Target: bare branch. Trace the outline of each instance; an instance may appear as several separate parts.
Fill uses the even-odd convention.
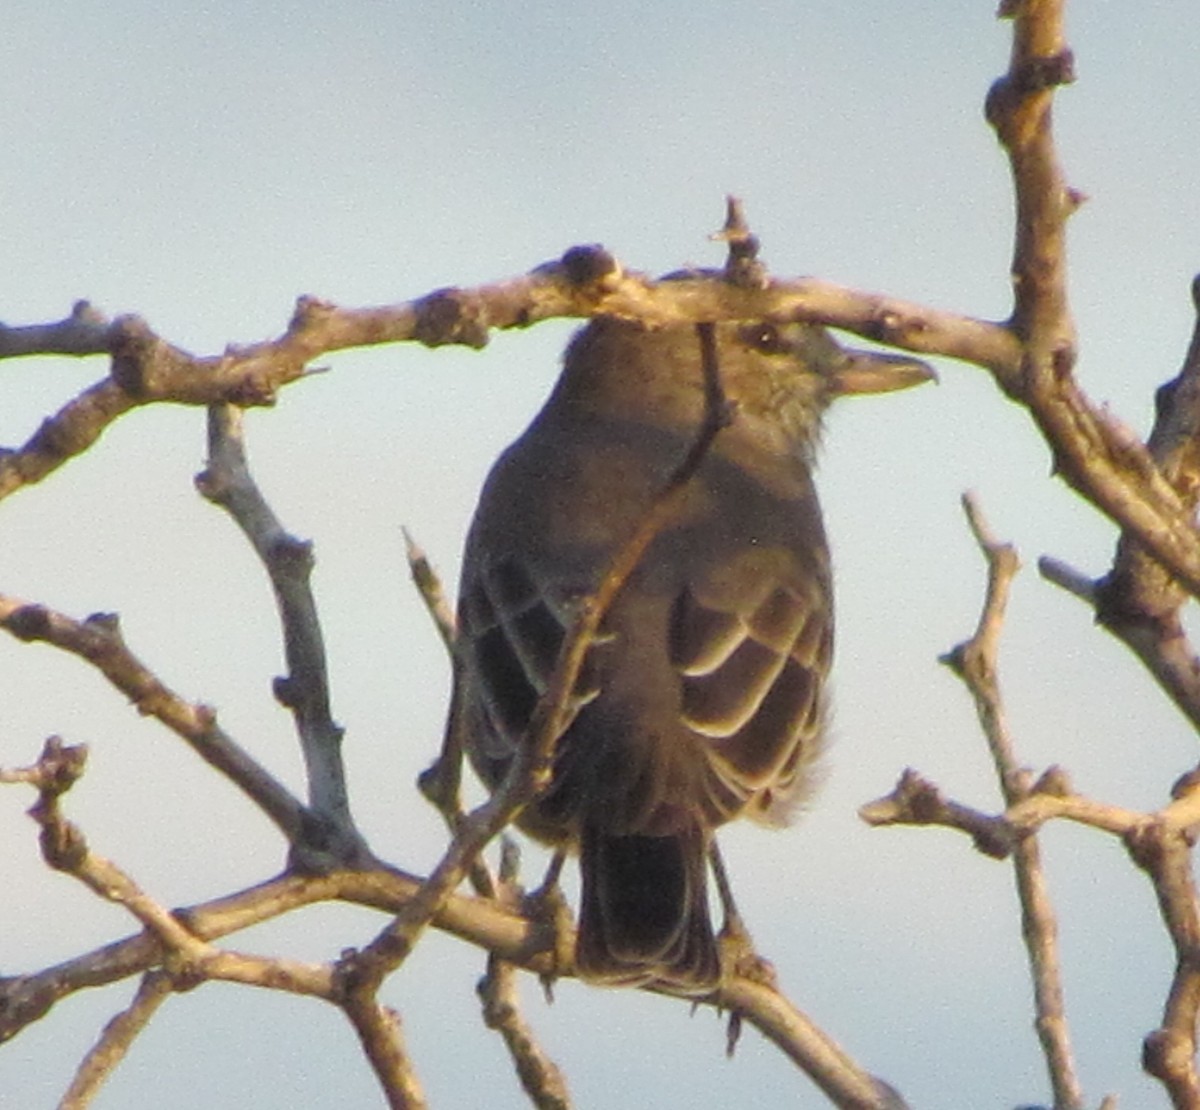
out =
[[[399,1015],[392,1009],[356,993],[344,1001],[343,1008],[355,1030],[366,1056],[379,1080],[391,1110],[424,1110],[426,1103],[422,1089],[404,1043]]]
[[[500,1033],[515,1064],[521,1084],[533,1105],[540,1110],[569,1110],[572,1104],[564,1075],[537,1042],[531,1029],[521,1015],[516,987],[516,969],[512,964],[490,953],[485,976],[478,982],[477,991],[482,1002],[485,1025]]]
[[[1200,729],[1200,659],[1192,646],[1180,618],[1180,608],[1188,595],[1167,569],[1150,555],[1137,535],[1125,530],[1118,544],[1113,567],[1105,577],[1093,583],[1055,560],[1043,559],[1040,565],[1043,575],[1091,603],[1098,622],[1130,648],[1193,726]],[[1198,319],[1179,375],[1158,390],[1156,422],[1147,443],[1151,455],[1188,510],[1194,512],[1200,491],[1200,332],[1200,277],[1193,282],[1192,293]]]
[[[110,324],[106,317],[85,300],[79,300],[73,307],[69,316],[54,323],[19,327],[0,324],[0,359],[19,357],[34,354],[58,354],[80,356],[107,353],[109,346]]]
[[[112,379],[104,378],[69,401],[53,416],[47,418],[25,444],[17,450],[0,451],[0,499],[27,485],[38,482],[69,460],[81,454],[93,445],[106,428],[118,418],[135,407],[137,402],[127,394]]]
[[[565,1076],[537,1041],[531,1028],[522,1016],[516,984],[516,966],[494,953],[489,953],[485,973],[475,987],[482,1004],[484,1025],[500,1034],[513,1062],[523,1090],[539,1110],[569,1110],[571,1103]],[[520,854],[516,842],[506,835],[502,838],[499,882],[495,888],[499,899],[510,905],[520,904],[524,895],[518,880]],[[524,900],[524,907],[545,922],[554,909],[568,914],[557,885],[558,871],[553,866],[540,891]],[[569,915],[554,924],[559,935],[569,935],[572,931]],[[550,999],[548,981],[544,978],[543,985]],[[562,962],[569,963],[570,957],[568,952]]]
[[[356,828],[350,810],[341,751],[343,731],[332,719],[324,641],[310,582],[312,563],[311,545],[286,532],[256,485],[248,466],[240,411],[229,404],[209,407],[209,458],[207,468],[195,479],[202,496],[226,510],[248,538],[269,574],[282,624],[288,675],[275,680],[274,691],[278,701],[292,712],[305,761],[309,788],[309,809],[303,827],[303,838],[292,841],[292,863],[306,869],[325,869],[334,864],[357,865],[371,862],[371,852]]]
[[[440,578],[432,566],[424,550],[414,539],[408,530],[404,529],[407,559],[412,579],[422,599],[447,650],[453,653],[453,646],[456,634],[456,620],[453,609],[446,597]]]
[[[820,322],[919,353],[939,354],[987,367],[1007,394],[1027,404],[1051,446],[1065,478],[1123,528],[1131,531],[1194,592],[1200,593],[1200,541],[1183,503],[1136,439],[1088,403],[1070,377],[1074,348],[1060,283],[1062,223],[1077,197],[1062,186],[1049,137],[1048,95],[1054,81],[1069,78],[1069,65],[1015,53],[1009,77],[997,84],[989,101],[991,116],[1009,150],[1018,187],[1018,310],[1011,328],[813,279],[734,282],[706,273],[661,283],[625,270],[600,247],[573,247],[559,259],[520,277],[470,289],[442,289],[414,301],[379,308],[345,309],[311,298],[301,298],[284,336],[199,359],[161,340],[139,319],[125,316],[111,324],[105,349],[113,353],[111,375],[65,406],[24,447],[0,456],[0,497],[43,477],[91,444],[107,424],[136,405],[155,402],[267,404],[318,355],[347,348],[411,340],[435,346],[447,343],[483,346],[492,328],[524,327],[547,318],[605,313],[659,323],[755,318]],[[1055,184],[1051,204],[1029,193],[1044,178]],[[19,345],[21,353],[34,353],[28,341]]]
[[[1158,562],[1147,555],[1135,542],[1123,540],[1119,542],[1117,560],[1110,574],[1095,581],[1061,561],[1045,555],[1038,561],[1040,575],[1095,608],[1097,621],[1119,639],[1133,652],[1168,696],[1194,727],[1200,729],[1200,662],[1185,631],[1178,609],[1186,595]]]
[[[793,1060],[836,1105],[847,1110],[905,1110],[906,1104],[899,1094],[886,1084],[863,1071],[839,1046],[773,987],[748,977],[737,977],[723,983],[716,1003],[741,1015]]]
[[[145,974],[132,1003],[106,1025],[98,1041],[82,1060],[70,1085],[59,1105],[59,1110],[82,1110],[90,1104],[102,1085],[124,1058],[133,1042],[175,988],[172,978],[163,972],[156,971]]]
[[[1052,128],[1053,95],[1058,87],[1074,81],[1074,59],[1064,39],[1063,0],[1037,0],[1001,13],[1013,18],[1013,41],[1008,73],[994,84],[987,97],[986,114],[1009,158],[1016,204],[1016,229],[1012,270],[1015,305],[1012,323],[1014,330],[1033,357],[1024,366],[1025,385],[1030,378],[1043,379],[1054,371],[1053,356],[1074,357],[1074,332],[1067,301],[1065,246],[1065,223],[1083,198],[1067,188],[1057,157]]]
[[[1016,838],[1008,822],[945,798],[938,787],[910,768],[905,770],[890,794],[863,805],[858,812],[861,819],[873,827],[892,825],[938,825],[963,831],[972,837],[978,850],[997,859],[1007,858],[1014,849]]]
[[[993,85],[987,100],[987,115],[1009,157],[1014,184],[1017,215],[1013,264],[1014,298],[1012,329],[1021,346],[1020,374],[1010,379],[995,375],[1010,396],[1026,405],[1054,454],[1056,470],[1073,487],[1132,535],[1195,594],[1200,594],[1200,544],[1189,506],[1159,469],[1148,450],[1122,426],[1090,403],[1074,381],[1075,335],[1067,297],[1065,242],[1066,221],[1084,198],[1066,185],[1056,154],[1052,126],[1052,100],[1057,87],[1074,80],[1074,59],[1063,37],[1063,0],[1007,5],[1001,13],[1014,19],[1013,49],[1008,73]]]
[[[960,821],[954,802],[940,808],[927,800],[941,797],[937,789],[908,770],[894,794],[864,808],[869,823],[939,824],[968,831],[979,842],[977,827],[987,828],[997,846],[1007,839],[1020,851],[1032,832],[1051,819],[1073,820],[1121,837],[1135,862],[1152,880],[1162,917],[1176,951],[1176,968],[1161,1027],[1144,1038],[1143,1067],[1162,1082],[1178,1110],[1189,1110],[1200,1103],[1200,1077],[1195,1064],[1197,1022],[1200,1017],[1200,903],[1192,870],[1191,852],[1200,818],[1200,768],[1184,776],[1172,791],[1172,801],[1153,815],[1099,803],[1072,793],[1062,771],[1052,768],[1002,815],[990,818],[978,814],[972,822]],[[1031,961],[1053,961],[1053,951],[1042,950],[1053,934],[1029,937],[1031,927],[1048,907],[1034,901],[1035,913],[1025,910],[1027,942],[1031,947]],[[1044,1040],[1057,1039],[1066,1029],[1058,1025],[1052,1008],[1038,1016],[1038,1031]],[[1049,1054],[1068,1050],[1065,1040]],[[920,785],[915,791],[906,781],[911,779]]]
[[[971,638],[940,659],[963,679],[973,697],[1006,803],[1010,804],[1017,799],[1019,792],[1014,777],[1018,769],[999,691],[997,671],[998,649],[1012,580],[1021,568],[1015,549],[994,539],[973,494],[963,495],[962,501],[973,535],[987,563],[988,579],[985,601],[976,630]]]
[[[1163,1084],[1175,1107],[1182,1110],[1200,1105],[1200,1076],[1196,1068],[1197,1021],[1200,1016],[1200,907],[1192,864],[1195,824],[1181,825],[1179,819],[1193,817],[1200,802],[1200,772],[1193,772],[1175,785],[1173,803],[1162,813],[1130,830],[1124,839],[1131,856],[1152,880],[1159,903],[1160,912],[1176,952],[1176,968],[1160,1028],[1146,1036],[1143,1045],[1143,1067]]]
[[[370,870],[340,870],[317,876],[286,875],[227,896],[173,912],[193,936],[209,942],[317,902],[340,900],[396,914],[418,891],[422,880],[395,869]],[[44,970],[20,976],[0,977],[0,1043],[46,1014],[60,1000],[82,989],[102,986],[148,970],[162,962],[162,948],[151,934],[138,933]],[[486,950],[494,951],[538,974],[548,974],[554,969],[547,951],[553,945],[547,928],[539,922],[531,922],[491,900],[451,894],[435,919],[436,926]],[[238,970],[230,963],[224,971]]]
[[[390,909],[418,900],[428,886],[397,872],[345,871],[310,877],[290,876],[208,905],[170,913],[147,897],[116,867],[90,854],[79,832],[60,819],[53,801],[83,769],[78,752],[51,741],[37,767],[6,776],[8,781],[33,782],[42,794],[40,819],[47,830],[48,853],[57,866],[67,867],[105,897],[125,904],[147,925],[148,931],[39,974],[0,981],[0,1040],[10,1038],[26,1024],[44,1015],[57,999],[84,987],[98,985],[149,969],[163,961],[173,979],[191,983],[216,978],[321,997],[342,1006],[373,1055],[372,1061],[389,1095],[414,1089],[415,1080],[402,1078],[406,1066],[393,1017],[380,1010],[375,999],[346,976],[343,970],[291,961],[266,959],[213,949],[208,941],[314,901],[339,898]],[[902,1108],[900,1097],[861,1071],[836,1046],[772,988],[747,977],[732,975],[709,1004],[735,1010],[783,1047],[840,1106]],[[442,903],[437,924],[483,944],[501,959],[518,962],[544,974],[552,969],[546,959],[546,925],[524,921],[491,901],[450,896]],[[392,1104],[419,1106],[417,1100]],[[546,1072],[547,1091],[554,1090]]]
[[[0,625],[18,639],[51,644],[91,663],[116,688],[126,695],[142,715],[154,717],[186,742],[202,758],[232,781],[266,813],[291,843],[300,840],[307,812],[288,790],[219,727],[214,709],[187,702],[163,683],[128,649],[121,635],[116,617],[111,614],[93,614],[81,623],[45,607],[0,594]]]
[[[970,690],[993,760],[1006,807],[1011,808],[1030,795],[1029,776],[1020,770],[1007,724],[998,681],[998,650],[1011,583],[1021,567],[1014,547],[996,541],[973,495],[962,498],[969,525],[988,566],[988,579],[985,601],[973,638],[955,648],[943,661],[952,666]],[[1036,1028],[1045,1058],[1057,1110],[1083,1110],[1083,1093],[1076,1071],[1065,1012],[1056,914],[1049,893],[1036,836],[1029,831],[1013,840],[1014,873],[1022,914],[1022,933],[1028,956],[1035,997]],[[1045,779],[1038,787],[1045,792],[1048,784]]]
[[[280,388],[303,377],[311,360],[332,351],[402,341],[483,347],[492,328],[522,328],[547,318],[613,314],[657,324],[751,318],[806,319],[823,322],[917,352],[940,353],[988,367],[1003,378],[1012,378],[1019,366],[1019,348],[1003,326],[813,279],[771,280],[762,285],[730,282],[709,274],[661,283],[623,269],[605,250],[592,246],[570,248],[559,261],[543,264],[526,275],[469,289],[444,288],[412,301],[376,308],[344,308],[310,297],[299,298],[287,330],[276,339],[228,349],[220,356],[197,357],[159,338],[140,317],[124,316],[105,326],[89,322],[85,334],[69,322],[0,330],[0,358],[42,353],[111,354],[110,374],[51,416],[23,447],[0,454],[0,498],[41,479],[94,443],[106,425],[136,406],[153,403],[271,405]]]

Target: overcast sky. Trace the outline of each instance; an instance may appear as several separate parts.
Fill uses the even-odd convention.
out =
[[[0,47],[0,319],[15,324],[61,319],[80,297],[109,314],[140,313],[167,340],[204,355],[281,332],[299,293],[365,306],[519,274],[579,243],[602,242],[628,267],[653,273],[722,258],[706,237],[721,223],[725,193],[740,194],[774,273],[809,274],[989,318],[1008,314],[1011,205],[1006,166],[981,114],[984,93],[1007,63],[1009,25],[994,21],[994,0],[608,4],[401,3],[62,3],[9,0]],[[792,999],[917,1107],[951,1110],[1049,1100],[1036,1047],[1010,872],[943,830],[866,830],[854,813],[914,764],[961,800],[993,809],[998,797],[966,693],[935,659],[974,627],[984,576],[957,504],[967,487],[1025,558],[1005,640],[1002,678],[1022,759],[1068,766],[1079,789],[1128,807],[1155,808],[1196,757],[1195,737],[1079,603],[1037,579],[1034,560],[1048,552],[1098,574],[1110,558],[1113,530],[1051,479],[1048,451],[980,370],[943,363],[940,387],[848,402],[830,417],[819,480],[834,550],[840,606],[833,749],[825,792],[797,829],[734,828],[724,838],[745,917]],[[356,812],[376,852],[418,872],[436,860],[442,834],[411,785],[438,743],[449,680],[444,654],[405,578],[400,527],[409,526],[453,585],[466,524],[488,464],[529,420],[552,383],[569,322],[498,336],[484,353],[405,346],[337,354],[247,424],[255,472],[288,528],[316,543],[318,589]],[[204,413],[165,407],[128,414],[84,457],[0,505],[0,590],[79,615],[117,610],[131,647],[182,695],[217,706],[226,729],[297,787],[300,763],[287,718],[269,696],[282,656],[266,578],[232,525],[192,490],[204,454]],[[1079,3],[1069,20],[1080,80],[1058,98],[1057,124],[1068,179],[1091,198],[1070,226],[1083,386],[1140,433],[1148,428],[1154,387],[1176,372],[1192,326],[1188,284],[1200,266],[1199,9],[1194,3]],[[29,763],[49,733],[92,746],[88,774],[66,803],[93,843],[169,906],[201,901],[274,874],[283,855],[268,823],[169,734],[140,718],[79,661],[0,638],[0,766]],[[314,1109],[383,1104],[348,1028],[328,1006],[245,988],[210,986],[169,1000],[95,1105]],[[528,1014],[585,1107],[819,1106],[814,1089],[751,1031],[730,1063],[716,1018],[660,999],[563,983],[551,1008],[528,988]],[[1061,904],[1068,1005],[1090,1101],[1114,1090],[1127,1110],[1163,1103],[1138,1070],[1141,1037],[1158,1022],[1173,962],[1149,890],[1114,842],[1087,830],[1055,827],[1045,837],[1053,892]],[[387,987],[434,1107],[517,1107],[523,1104],[500,1044],[476,1016],[480,953],[436,935]],[[24,789],[0,790],[1,974],[30,970],[133,931],[130,918],[40,865]],[[133,991],[128,983],[69,1000],[0,1051],[0,1106],[52,1107],[83,1051]],[[0,444],[17,445],[74,393],[106,373],[103,361],[35,359],[0,368]],[[329,906],[235,938],[234,947],[321,960],[374,935],[380,916]]]

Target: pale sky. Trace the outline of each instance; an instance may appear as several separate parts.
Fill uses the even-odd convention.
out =
[[[809,274],[993,319],[1007,315],[1011,206],[1006,165],[982,117],[983,94],[1007,63],[1009,26],[994,21],[994,0],[630,4],[361,3],[71,4],[14,0],[0,42],[0,319],[12,325],[60,319],[80,297],[110,314],[139,313],[169,341],[201,354],[280,333],[299,293],[366,306],[519,274],[579,243],[602,242],[628,267],[653,273],[722,259],[706,236],[721,223],[725,193],[740,194],[775,274]],[[1039,580],[1034,564],[1043,552],[1102,573],[1114,531],[1052,478],[1047,450],[981,371],[943,362],[940,387],[849,403],[831,413],[819,477],[837,570],[839,637],[829,781],[808,817],[787,832],[734,827],[723,838],[745,917],[789,995],[863,1063],[922,1109],[1049,1102],[1035,1039],[1010,871],[944,830],[867,830],[854,814],[913,764],[959,799],[992,810],[999,799],[966,693],[935,659],[974,627],[985,575],[958,508],[960,492],[975,488],[996,531],[1024,556],[1005,639],[1002,678],[1021,759],[1067,766],[1080,790],[1132,808],[1154,808],[1196,759],[1195,737],[1079,603]],[[288,528],[315,543],[336,717],[344,726],[354,808],[376,852],[420,872],[437,860],[441,829],[412,786],[438,744],[449,679],[444,654],[405,576],[400,526],[410,528],[453,586],[465,527],[488,464],[530,419],[553,381],[569,322],[498,336],[484,353],[400,346],[338,355],[247,423],[255,473]],[[268,766],[298,786],[300,760],[287,718],[269,696],[282,652],[266,578],[232,525],[191,488],[205,451],[202,411],[160,408],[128,414],[84,457],[0,505],[0,590],[80,616],[116,610],[131,648],[184,696],[218,706],[225,727]],[[1068,180],[1091,198],[1070,226],[1083,387],[1143,434],[1156,386],[1176,372],[1192,327],[1188,285],[1200,265],[1200,92],[1194,79],[1200,11],[1193,3],[1077,4],[1068,21],[1080,80],[1058,98],[1057,126]],[[0,766],[30,763],[49,733],[92,746],[89,771],[66,803],[93,843],[169,906],[199,901],[273,875],[283,850],[264,820],[175,738],[142,719],[80,661],[0,637]],[[96,1102],[97,1107],[369,1108],[383,1101],[345,1023],[328,1006],[245,988],[211,985],[169,1001]],[[567,1072],[579,1107],[821,1106],[813,1087],[750,1029],[731,1063],[715,1018],[660,999],[563,983],[553,1007],[529,984],[527,1016]],[[1061,907],[1068,1010],[1090,1102],[1113,1090],[1126,1110],[1163,1103],[1138,1068],[1141,1037],[1158,1023],[1173,961],[1147,884],[1101,833],[1055,826],[1044,838],[1053,892]],[[482,1029],[473,989],[483,955],[436,935],[387,986],[433,1107],[525,1106],[498,1038]],[[131,919],[40,864],[26,790],[0,789],[1,974],[30,970],[134,931]],[[72,998],[0,1051],[0,1107],[53,1107],[84,1050],[134,989],[130,983]],[[32,359],[0,367],[0,445],[23,443],[44,417],[106,371],[102,360]],[[233,939],[233,947],[318,960],[371,939],[381,916],[326,906]]]

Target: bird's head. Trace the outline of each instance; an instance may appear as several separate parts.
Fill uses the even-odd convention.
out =
[[[818,440],[822,414],[835,398],[852,394],[892,392],[936,378],[928,364],[910,357],[841,347],[824,327],[808,323],[759,321],[720,323],[713,328],[717,366],[725,396],[735,407],[737,424],[754,437],[783,440],[794,450],[807,455]],[[655,327],[609,317],[596,317],[576,335],[567,351],[560,393],[566,401],[631,416],[641,413],[648,422],[694,425],[702,415],[705,403],[702,342],[696,325],[680,324]]]
[[[777,424],[792,441],[808,447],[816,440],[825,408],[838,397],[856,394],[893,392],[937,378],[928,364],[907,356],[842,347],[824,327],[810,323],[755,321],[721,324],[715,329],[719,371],[726,396],[751,423]]]

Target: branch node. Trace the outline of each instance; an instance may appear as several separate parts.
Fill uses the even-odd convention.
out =
[[[430,348],[451,344],[459,344],[482,350],[489,341],[490,324],[485,301],[459,288],[447,287],[432,292],[414,303],[416,318],[413,334],[415,340]]]
[[[601,244],[587,244],[570,247],[561,257],[560,264],[568,283],[582,291],[593,286],[598,293],[610,288],[623,274],[615,258]]]
[[[726,219],[722,229],[709,237],[713,240],[726,242],[729,251],[723,274],[725,280],[733,285],[749,289],[765,289],[769,283],[769,277],[765,266],[758,257],[760,241],[750,230],[741,200],[729,194],[726,199]]]
[[[1069,797],[1073,792],[1068,773],[1061,766],[1053,765],[1045,770],[1028,792],[1032,795],[1043,795],[1061,798]]]
[[[49,612],[44,606],[37,604],[28,604],[18,608],[5,620],[5,627],[15,636],[22,641],[29,642],[45,639],[50,628],[51,620]]]

